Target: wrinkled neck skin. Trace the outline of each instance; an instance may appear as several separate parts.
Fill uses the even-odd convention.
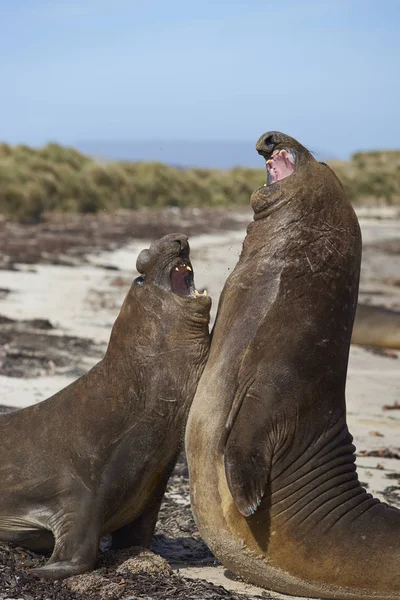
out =
[[[187,412],[208,355],[209,345],[209,313],[211,300],[207,298],[194,299],[190,297],[182,297],[151,283],[141,287],[132,286],[126,297],[112,331],[110,340],[104,360],[107,376],[118,379],[119,383],[126,382],[126,386],[140,396],[140,404],[146,409],[150,403],[157,404],[161,398],[170,415],[174,416],[177,410]],[[127,402],[122,393],[121,402]]]

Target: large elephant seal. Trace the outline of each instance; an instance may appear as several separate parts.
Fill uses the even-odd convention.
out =
[[[396,349],[400,349],[400,312],[383,307],[358,303],[351,342],[356,345]]]
[[[318,163],[300,143],[277,131],[264,134],[257,143],[257,151],[267,159],[268,183],[252,195],[254,222],[249,225],[239,262],[228,279],[222,293],[208,359],[189,414],[186,437],[193,511],[202,537],[225,566],[249,581],[283,593],[340,600],[391,600],[400,598],[400,511],[383,504],[368,494],[357,479],[354,448],[346,423],[345,387],[351,334],[357,299],[361,253],[361,239],[357,219],[339,180],[330,168]]]
[[[38,575],[58,579],[83,572],[93,567],[101,536],[111,531],[115,547],[134,545],[149,546],[164,490],[181,446],[187,414],[208,354],[210,299],[195,291],[187,237],[181,234],[171,234],[154,243],[137,258],[137,269],[143,275],[133,282],[114,325],[105,357],[85,375],[49,399],[20,411],[0,416],[0,540],[42,551],[54,550],[48,563],[34,572]]]

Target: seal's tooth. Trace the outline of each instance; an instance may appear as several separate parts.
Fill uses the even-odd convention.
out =
[[[198,291],[196,290],[198,289],[195,289],[194,293],[196,297],[199,297],[200,295]]]
[[[269,166],[271,166],[273,163],[272,159],[270,159],[266,161],[266,164]]]
[[[201,295],[206,296],[208,295],[207,292],[207,291],[206,289],[202,292],[204,293]]]
[[[192,269],[188,264],[186,267],[186,270],[191,271],[192,271]]]
[[[175,267],[175,271],[179,271],[179,268],[177,267]]]

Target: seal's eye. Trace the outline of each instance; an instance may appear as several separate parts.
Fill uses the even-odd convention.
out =
[[[328,165],[324,162],[320,161],[320,164],[328,167]]]
[[[145,280],[144,277],[140,276],[133,281],[133,284],[136,288],[137,286],[141,286],[143,285]]]

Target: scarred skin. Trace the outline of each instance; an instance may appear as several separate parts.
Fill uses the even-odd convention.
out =
[[[172,275],[180,277],[175,264],[190,265],[187,237],[182,234],[171,234],[154,243],[138,257],[137,270],[145,276],[134,281],[126,297],[112,331],[107,351],[102,361],[75,382],[43,402],[0,417],[0,540],[42,551],[54,549],[50,559],[44,567],[33,572],[38,576],[59,579],[93,569],[101,535],[112,531],[113,547],[136,545],[149,547],[165,487],[180,449],[188,411],[208,354],[209,344],[208,322],[211,302],[208,297],[182,296],[172,292]]]
[[[255,221],[249,225],[239,262],[225,284],[219,306],[209,357],[190,411],[186,433],[186,447],[189,465],[192,508],[202,537],[223,565],[248,581],[287,594],[342,600],[392,600],[400,598],[400,511],[376,500],[358,482],[355,464],[355,449],[346,422],[345,386],[351,335],[357,301],[361,254],[361,236],[356,216],[337,177],[330,168],[315,161],[309,152],[295,140],[277,131],[262,135],[256,149],[268,159],[274,151],[284,148],[287,152],[275,176],[286,175],[281,181],[269,175],[268,184],[251,195]],[[295,171],[287,176],[288,158],[292,157]]]

